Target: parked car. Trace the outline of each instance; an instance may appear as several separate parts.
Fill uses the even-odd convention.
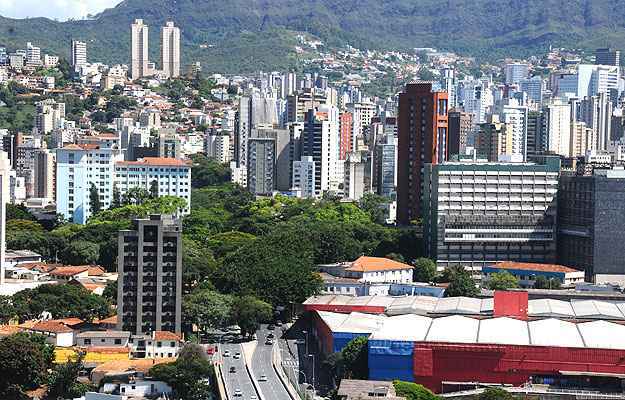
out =
[[[230,356],[230,352],[227,350],[223,352],[223,357],[228,357]]]
[[[234,397],[242,397],[242,391],[240,389],[236,389],[234,392]]]
[[[265,343],[267,345],[273,345],[273,340],[269,338],[268,338]]]
[[[272,324],[271,324],[269,325],[268,326],[268,330],[274,330],[275,328],[276,327]]]
[[[231,366],[229,370],[230,373],[236,373],[236,368],[235,366]]]
[[[264,382],[268,380],[266,375],[264,374],[260,375],[260,376],[258,380],[260,382]]]
[[[233,357],[235,359],[239,359],[241,358],[241,354],[240,352],[236,352]]]

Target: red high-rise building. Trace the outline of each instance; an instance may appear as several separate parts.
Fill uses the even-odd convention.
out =
[[[421,202],[424,165],[430,163],[435,164],[444,162],[448,156],[447,138],[448,134],[448,96],[446,92],[433,92],[431,82],[417,82],[406,85],[405,91],[400,94],[398,116],[398,161],[397,172],[398,176],[397,199],[397,220],[399,224],[408,225],[412,221],[421,218]]]
[[[353,121],[353,117],[352,113],[348,112],[344,112],[340,114],[340,147],[339,160],[346,160],[347,156],[352,150],[352,139]]]

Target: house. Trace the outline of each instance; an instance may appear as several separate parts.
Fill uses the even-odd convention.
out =
[[[492,273],[508,272],[516,277],[519,281],[519,285],[524,288],[532,288],[536,282],[536,278],[541,276],[547,279],[556,279],[564,286],[574,286],[575,284],[584,282],[585,272],[560,265],[550,264],[526,263],[506,261],[482,267],[482,280],[487,281]]]
[[[94,385],[99,385],[106,376],[108,381],[112,378],[127,375],[136,376],[137,374],[140,376],[145,376],[153,366],[160,364],[174,362],[176,358],[163,358],[159,359],[135,359],[111,361],[99,365],[94,368],[91,373],[91,380]]]
[[[132,335],[130,341],[131,353],[134,358],[167,358],[176,357],[182,347],[182,338],[177,334],[167,331],[155,331],[148,335]]]
[[[15,266],[23,263],[34,262],[42,262],[42,256],[35,252],[28,250],[6,250],[5,255],[5,266]]]
[[[100,279],[88,277],[89,278],[72,278],[68,283],[68,284],[81,287],[93,294],[101,296],[102,295],[107,284]]]
[[[409,283],[413,282],[413,266],[389,259],[385,258],[363,256],[352,262],[346,262],[342,263],[318,266],[319,270],[335,277],[353,279],[359,282],[372,283]]]
[[[62,347],[70,347],[74,345],[75,335],[75,326],[83,322],[83,321],[77,318],[67,318],[67,319],[32,321],[28,321],[20,325],[21,330],[27,332],[40,334],[46,337],[47,342],[55,346]]]
[[[385,381],[342,379],[337,392],[338,399],[343,400],[358,400],[375,399],[398,400],[406,400],[406,398],[397,396],[392,382]]]
[[[108,331],[87,331],[76,334],[76,345],[83,347],[128,347],[130,338],[130,332],[124,331],[106,330]]]
[[[43,262],[32,262],[20,263],[18,267],[26,269],[33,271],[36,271],[43,274],[50,274],[48,273],[57,268],[62,266],[62,264],[50,264]]]

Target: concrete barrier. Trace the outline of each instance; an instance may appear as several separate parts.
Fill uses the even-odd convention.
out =
[[[265,400],[265,399],[260,389],[259,383],[257,381],[248,363],[248,358],[246,354],[245,345],[241,345],[241,350],[242,348],[241,354],[244,359],[244,362],[246,370],[248,374],[249,375],[253,385],[256,392],[258,394],[259,400]]]
[[[272,349],[272,365],[278,376],[280,380],[286,389],[289,395],[292,400],[299,400],[300,398],[296,389],[292,385],[288,377],[286,377],[282,368],[282,360],[280,352],[279,345],[275,344]],[[275,350],[277,346],[277,351]]]

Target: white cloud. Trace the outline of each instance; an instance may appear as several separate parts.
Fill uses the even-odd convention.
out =
[[[89,14],[95,14],[100,12],[107,8],[113,7],[122,1],[120,0],[0,0],[0,15],[12,18],[41,17],[47,17],[53,19],[65,20],[69,18],[81,18]]]

